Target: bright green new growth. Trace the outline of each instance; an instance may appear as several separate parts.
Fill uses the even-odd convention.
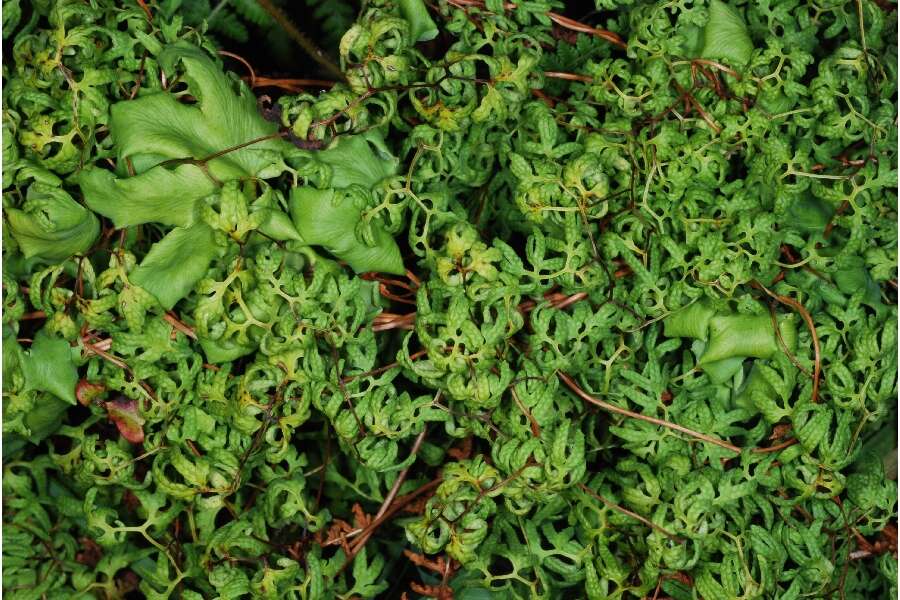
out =
[[[3,7],[4,64],[3,415],[3,592],[11,598],[252,598],[339,599],[387,597],[657,599],[880,598],[897,595],[896,498],[897,310],[896,13],[868,0],[828,2],[599,0],[589,16],[559,2],[369,1],[337,44],[332,25],[315,38],[340,59],[345,78],[323,93],[283,93],[268,87],[267,102],[226,69],[247,67],[220,55],[197,15],[205,5],[212,34],[237,30],[238,20],[271,25],[256,2],[188,3],[169,0],[141,3],[6,0]],[[257,78],[273,73],[253,60]]]

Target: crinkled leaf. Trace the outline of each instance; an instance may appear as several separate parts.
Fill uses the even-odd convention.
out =
[[[26,200],[21,210],[12,208],[6,211],[11,231],[26,258],[37,257],[53,261],[62,260],[74,254],[83,253],[92,245],[99,235],[99,222],[96,216],[75,201],[65,190],[34,182],[28,189]]]

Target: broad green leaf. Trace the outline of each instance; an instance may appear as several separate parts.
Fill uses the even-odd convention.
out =
[[[400,0],[400,6],[401,12],[409,24],[411,37],[414,42],[428,41],[434,39],[438,33],[438,29],[431,17],[423,1],[421,0]]]
[[[214,154],[254,140],[277,134],[277,125],[267,121],[259,114],[254,96],[244,84],[237,84],[201,49],[184,41],[166,48],[160,56],[160,63],[170,77],[175,76],[177,64],[182,63],[184,70],[182,78],[187,84],[187,92],[196,99],[197,105],[185,104],[170,92],[158,92],[112,105],[110,124],[120,159],[131,158],[138,174],[163,160],[184,159],[204,159]],[[282,151],[290,145],[278,138],[259,141],[243,148],[229,152],[208,162],[209,174],[220,180],[251,176],[272,176],[280,161]]]
[[[249,354],[256,350],[255,346],[238,344],[230,340],[213,340],[201,338],[199,341],[208,362],[214,364],[228,362]]]
[[[44,394],[37,395],[35,408],[27,413],[24,417],[23,422],[30,432],[26,439],[33,444],[37,444],[55,432],[61,425],[66,411],[69,405],[52,394]]]
[[[48,392],[71,405],[75,405],[77,401],[75,391],[78,380],[77,368],[72,358],[72,349],[66,340],[53,336],[42,329],[34,337],[30,350],[24,353],[21,359],[21,365],[25,380],[24,390],[38,390]]]
[[[163,90],[112,105],[110,127],[121,165],[129,160],[137,176],[117,179],[107,172],[90,169],[78,178],[88,203],[92,209],[111,218],[118,227],[150,222],[187,226],[192,222],[197,201],[215,190],[217,182],[249,177],[273,177],[283,169],[282,152],[291,146],[277,137],[278,126],[267,121],[258,113],[255,98],[243,84],[238,85],[202,50],[185,42],[180,42],[164,49],[159,60],[170,76],[175,77],[177,64],[183,65],[184,71],[181,77],[188,87],[187,91],[196,101],[195,105],[184,103],[174,94]]]
[[[325,150],[312,155],[316,161],[328,165],[331,171],[330,187],[341,188],[357,185],[370,188],[382,180],[396,173],[398,165],[398,159],[390,153],[380,134],[373,130],[363,134],[339,137]]]
[[[280,210],[266,207],[266,208],[257,209],[262,212],[264,216],[259,228],[259,232],[277,241],[303,241],[295,227],[289,216]]]
[[[705,364],[703,368],[704,371],[714,383],[724,383],[733,377],[742,366],[744,357],[739,356]]]
[[[811,197],[803,197],[792,203],[787,211],[788,221],[785,226],[796,229],[804,233],[822,233],[831,219],[833,211],[821,200]]]
[[[79,204],[65,190],[34,182],[28,189],[26,200],[21,210],[12,208],[6,211],[11,232],[26,258],[37,257],[52,261],[60,261],[74,254],[82,253],[89,249],[99,235],[99,222],[96,216]]]
[[[715,314],[715,309],[703,301],[699,301],[676,311],[665,318],[664,325],[664,334],[668,337],[687,337],[702,340],[708,340],[709,323]]]
[[[117,229],[152,222],[184,227],[194,223],[199,200],[217,190],[215,183],[197,167],[190,165],[181,165],[171,170],[161,167],[153,169],[139,176],[127,178],[116,178],[111,172],[99,169],[84,170],[78,178],[88,206],[93,210],[111,219]]]
[[[372,226],[373,244],[368,244],[358,236],[357,229],[366,205],[363,195],[358,188],[345,190],[319,190],[309,187],[297,187],[291,193],[291,215],[298,231],[307,243],[321,246],[340,259],[348,263],[356,272],[379,271],[388,273],[403,274],[405,270],[397,242],[377,224]]]
[[[141,263],[130,275],[131,282],[140,286],[155,297],[165,309],[171,309],[178,301],[186,296],[203,276],[218,251],[212,229],[204,223],[198,223],[186,228],[176,227],[161,240],[154,245]]]
[[[699,362],[704,365],[717,361],[734,357],[771,358],[775,353],[783,351],[775,332],[771,317],[767,315],[718,315],[709,320],[709,342]],[[796,327],[792,319],[786,317],[780,321],[779,327],[782,339],[788,348],[793,348],[796,343]]]
[[[719,0],[711,0],[709,8],[709,19],[704,30],[704,43],[701,56],[708,59],[724,59],[734,66],[738,67],[747,64],[754,48],[743,18],[738,10]]]

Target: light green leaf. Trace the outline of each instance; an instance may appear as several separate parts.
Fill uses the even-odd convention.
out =
[[[367,244],[356,233],[365,206],[364,193],[359,187],[343,190],[319,190],[309,187],[301,187],[292,190],[290,202],[291,216],[300,234],[307,243],[321,246],[351,266],[356,272],[377,271],[398,274],[406,272],[399,249],[394,239],[377,224],[372,225],[373,244]]]
[[[236,85],[204,51],[183,41],[164,49],[159,59],[167,73],[174,78],[179,63],[185,68],[181,77],[188,87],[187,92],[197,101],[195,105],[184,103],[172,92],[156,92],[115,104],[111,109],[110,129],[116,145],[120,164],[130,161],[137,176],[118,180],[109,173],[95,170],[86,171],[79,179],[88,204],[92,209],[113,219],[117,227],[150,222],[187,226],[192,222],[197,201],[214,190],[217,182],[249,177],[274,177],[283,170],[282,152],[292,147],[276,136],[278,127],[262,118],[257,110],[255,98],[243,84],[235,91]],[[229,150],[249,142],[253,142],[239,149]]]
[[[381,136],[374,129],[362,134],[337,138],[327,149],[313,155],[314,159],[329,166],[332,173],[329,187],[342,188],[357,184],[369,189],[382,180],[396,173],[399,162],[397,158],[390,153]]]
[[[770,315],[719,315],[709,320],[709,342],[699,362],[703,365],[734,357],[751,357],[767,359],[782,351]],[[780,320],[779,327],[782,339],[789,349],[796,345],[796,327],[792,319],[785,317]]]
[[[301,238],[289,216],[279,210],[265,207],[258,209],[264,216],[259,228],[259,232],[277,241],[289,241],[287,240],[302,242]]]
[[[277,133],[278,126],[262,118],[257,109],[256,99],[243,83],[239,84],[239,92],[235,93],[235,83],[202,49],[184,42],[166,47],[160,57],[160,63],[171,78],[176,74],[176,65],[180,62],[184,68],[183,80],[187,83],[188,91],[197,101],[196,105],[183,104],[173,94],[166,92],[155,93],[112,105],[110,126],[115,139],[120,159],[131,158],[138,173],[161,161],[186,158],[203,159],[213,154],[244,143]],[[281,139],[276,138],[258,142],[209,161],[209,173],[220,180],[260,175],[280,162],[281,152],[290,146]]]
[[[400,6],[401,12],[409,24],[411,37],[414,42],[428,41],[434,39],[438,33],[438,29],[434,22],[431,18],[425,5],[421,0],[400,0]]]
[[[99,235],[99,222],[96,216],[75,201],[65,190],[34,182],[28,189],[26,201],[21,210],[12,208],[7,210],[7,217],[12,235],[16,240],[26,258],[37,257],[53,261],[60,261],[72,255],[84,252],[92,245]]]
[[[664,322],[664,335],[668,337],[687,337],[702,340],[708,340],[709,323],[717,311],[706,302],[698,301],[676,311],[667,316]]]
[[[43,329],[35,335],[29,352],[22,354],[21,365],[25,380],[24,390],[37,390],[47,392],[74,406],[77,402],[75,391],[78,379],[77,369],[72,358],[71,348],[68,342],[61,338],[54,337]]]
[[[129,178],[116,178],[111,172],[99,169],[91,169],[82,172],[78,180],[88,205],[93,210],[111,219],[117,229],[150,222],[185,227],[194,222],[199,200],[217,190],[214,182],[194,165],[182,165],[172,170],[159,167],[138,176]]]
[[[218,250],[212,229],[204,223],[198,223],[186,228],[175,228],[153,246],[142,262],[131,274],[130,280],[156,297],[164,308],[171,309],[177,302],[188,294],[205,273]]]
[[[709,8],[709,19],[704,30],[704,43],[701,56],[708,59],[724,59],[734,66],[744,66],[749,60],[754,48],[745,23],[740,13],[734,8],[719,0],[711,0]]]

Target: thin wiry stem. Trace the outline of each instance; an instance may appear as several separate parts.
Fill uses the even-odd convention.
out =
[[[570,377],[564,373],[558,372],[558,376],[574,393],[587,402],[608,411],[631,418],[655,424],[719,446],[739,454],[742,450],[734,445],[717,438],[695,431],[680,425],[625,409],[594,397],[588,394]]]

